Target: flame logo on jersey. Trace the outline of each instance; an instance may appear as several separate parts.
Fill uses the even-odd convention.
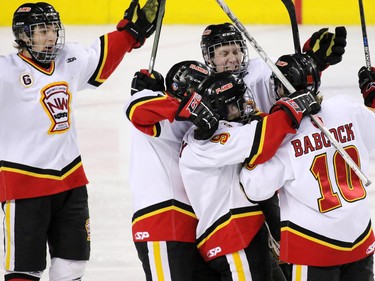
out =
[[[214,143],[218,143],[223,145],[229,140],[230,136],[230,134],[225,132],[223,133],[219,133],[221,134],[215,135],[213,136],[210,141]]]
[[[49,134],[60,133],[64,132],[70,128],[70,110],[71,94],[68,89],[68,84],[65,82],[59,82],[48,85],[41,90],[41,100],[40,100],[52,123],[50,127],[48,132]]]

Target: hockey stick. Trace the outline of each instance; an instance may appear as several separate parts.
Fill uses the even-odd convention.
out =
[[[294,4],[292,0],[282,0],[282,1],[288,12],[291,24],[294,46],[296,55],[297,54],[301,54],[301,49],[299,32],[296,14],[295,8]]]
[[[224,0],[215,0],[218,4],[231,20],[240,31],[245,35],[249,42],[259,55],[269,67],[290,93],[294,93],[296,91],[292,84],[286,78],[278,68],[271,60],[265,52],[252,36],[248,33],[246,29],[225,3]],[[364,174],[350,156],[324,125],[317,119],[312,115],[308,115],[312,121],[321,131],[329,140],[332,145],[333,145],[349,166],[366,186],[370,185],[371,181]]]
[[[165,11],[165,8],[166,0],[161,0],[160,3],[160,5],[158,13],[156,25],[154,38],[149,65],[148,71],[150,74],[152,73],[154,68],[156,55],[157,53],[160,36],[161,32],[161,28],[164,15]]]
[[[361,24],[363,39],[364,50],[365,56],[366,66],[369,71],[371,68],[370,54],[369,49],[367,35],[365,18],[363,5],[362,0],[359,0],[359,8],[360,14]]]

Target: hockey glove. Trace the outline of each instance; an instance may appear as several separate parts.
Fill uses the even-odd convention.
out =
[[[345,53],[346,39],[347,32],[345,26],[341,26],[335,28],[335,33],[328,32],[328,28],[324,28],[314,33],[305,43],[303,48],[303,52],[305,52],[312,57],[315,61],[320,71],[322,71],[330,65],[338,64],[342,59],[343,54]]]
[[[141,69],[141,70],[135,73],[131,84],[131,95],[133,95],[137,92],[142,90],[147,89],[154,91],[165,91],[164,82],[164,78],[159,72],[155,71],[151,74],[145,69]]]
[[[124,12],[124,17],[117,25],[117,30],[121,31],[125,30],[129,33],[136,39],[138,44],[134,48],[138,48],[142,46],[147,38],[151,36],[155,30],[156,26],[156,22],[158,13],[158,10],[160,6],[160,0],[148,0],[142,8],[140,9],[139,0],[132,0],[128,9]]]
[[[294,128],[299,128],[299,125],[303,117],[303,114],[301,109],[296,102],[291,99],[287,97],[282,97],[271,107],[270,112],[271,114],[279,110],[283,110],[290,118],[292,122]]]
[[[369,70],[364,66],[362,67],[361,67],[358,73],[359,81],[359,86],[364,100],[364,104],[369,107],[375,108],[375,68],[371,66],[371,70]]]
[[[194,137],[199,140],[209,139],[218,128],[219,118],[218,116],[211,107],[210,102],[203,99],[202,100],[202,96],[195,92],[190,95],[184,98],[180,103],[180,105],[176,113],[175,118],[178,121],[190,121],[198,127],[195,132]]]
[[[278,100],[273,106],[269,112],[271,113],[278,110],[284,110],[291,119],[294,127],[298,128],[301,121],[303,117],[311,114],[315,114],[319,112],[321,108],[320,104],[310,92],[302,90],[303,91],[298,91],[292,94],[287,97],[284,97]]]
[[[308,91],[301,90],[294,93],[288,96],[290,98],[297,103],[302,112],[303,116],[315,114],[319,112],[321,108],[320,103],[316,100],[315,96]]]

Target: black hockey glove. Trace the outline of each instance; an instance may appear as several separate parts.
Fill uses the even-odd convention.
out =
[[[202,100],[202,96],[195,92],[185,97],[180,103],[180,105],[176,113],[175,118],[178,121],[190,121],[198,127],[194,133],[194,137],[199,140],[204,140],[210,138],[217,129],[219,122],[219,117],[214,111],[211,107],[210,102],[203,99]]]
[[[375,108],[375,68],[371,66],[371,70],[369,70],[364,66],[362,67],[361,67],[358,73],[359,81],[359,86],[364,100],[364,104],[369,107]]]
[[[131,34],[137,40],[138,44],[135,48],[138,48],[142,46],[147,38],[151,36],[155,30],[156,26],[156,22],[158,13],[158,10],[160,6],[160,0],[148,0],[142,8],[140,9],[139,0],[132,0],[128,9],[124,12],[124,17],[117,25],[117,30],[121,31],[125,30]]]
[[[324,28],[314,33],[305,43],[303,48],[303,52],[305,52],[312,57],[315,61],[320,71],[322,71],[330,65],[336,64],[340,62],[345,51],[346,43],[347,45],[346,38],[347,34],[345,26],[335,27],[335,33],[328,32],[328,28]]]
[[[146,69],[141,69],[141,70],[135,73],[132,80],[131,87],[131,95],[133,95],[137,92],[142,90],[147,89],[154,91],[165,91],[164,81],[164,77],[158,72],[154,70],[151,75]]]
[[[289,99],[290,98],[295,101],[301,110],[303,115],[303,116],[312,115],[317,113],[321,110],[321,106],[319,102],[316,100],[315,96],[308,91],[305,90],[301,90],[289,95]]]

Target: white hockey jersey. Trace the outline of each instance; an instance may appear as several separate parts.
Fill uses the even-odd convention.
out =
[[[124,108],[128,119],[132,122],[131,131],[130,167],[129,182],[133,197],[133,206],[134,210],[132,230],[133,234],[133,240],[137,242],[150,241],[166,241],[195,242],[195,232],[197,220],[184,189],[178,165],[180,145],[184,134],[193,124],[189,122],[174,121],[174,116],[179,105],[178,101],[164,93],[144,90],[133,95]]]
[[[256,201],[264,200],[272,196],[279,189],[282,224],[280,250],[280,259],[288,263],[316,266],[329,266],[343,264],[359,260],[373,253],[375,246],[375,241],[371,223],[370,210],[365,187],[354,172],[350,170],[343,159],[320,130],[313,125],[310,119],[304,118],[296,135],[290,135],[286,138],[274,157],[265,163],[249,169],[241,169],[241,181],[249,198]],[[375,147],[375,114],[362,105],[346,96],[337,96],[323,101],[321,111],[316,115],[344,148],[365,174],[369,173],[369,151]]]
[[[184,137],[181,149],[180,168],[186,191],[198,219],[197,234],[198,247],[204,259],[209,260],[231,253],[236,252],[247,247],[264,222],[264,216],[259,205],[250,203],[242,191],[239,182],[239,174],[243,162],[250,164],[263,162],[271,158],[287,133],[292,133],[296,132],[291,126],[291,122],[284,111],[277,111],[258,122],[254,121],[246,125],[234,122],[220,121],[219,128],[211,139],[201,141],[194,139],[194,127],[190,128]]]
[[[79,151],[73,111],[76,92],[92,86],[100,86],[117,66],[126,52],[130,51],[135,40],[129,33],[116,31],[100,37],[90,48],[85,48],[79,44],[67,43],[61,53],[48,69],[44,69],[29,59],[19,54],[0,56],[0,119],[2,123],[0,127],[0,201],[43,196],[57,193],[84,185],[88,182],[83,168]],[[116,45],[122,46],[112,51]]]
[[[247,69],[247,74],[243,79],[246,85],[252,94],[255,101],[257,107],[261,112],[268,113],[270,109],[275,102],[274,98],[274,88],[273,81],[271,78],[272,72],[268,65],[260,58],[255,58],[250,60]]]

